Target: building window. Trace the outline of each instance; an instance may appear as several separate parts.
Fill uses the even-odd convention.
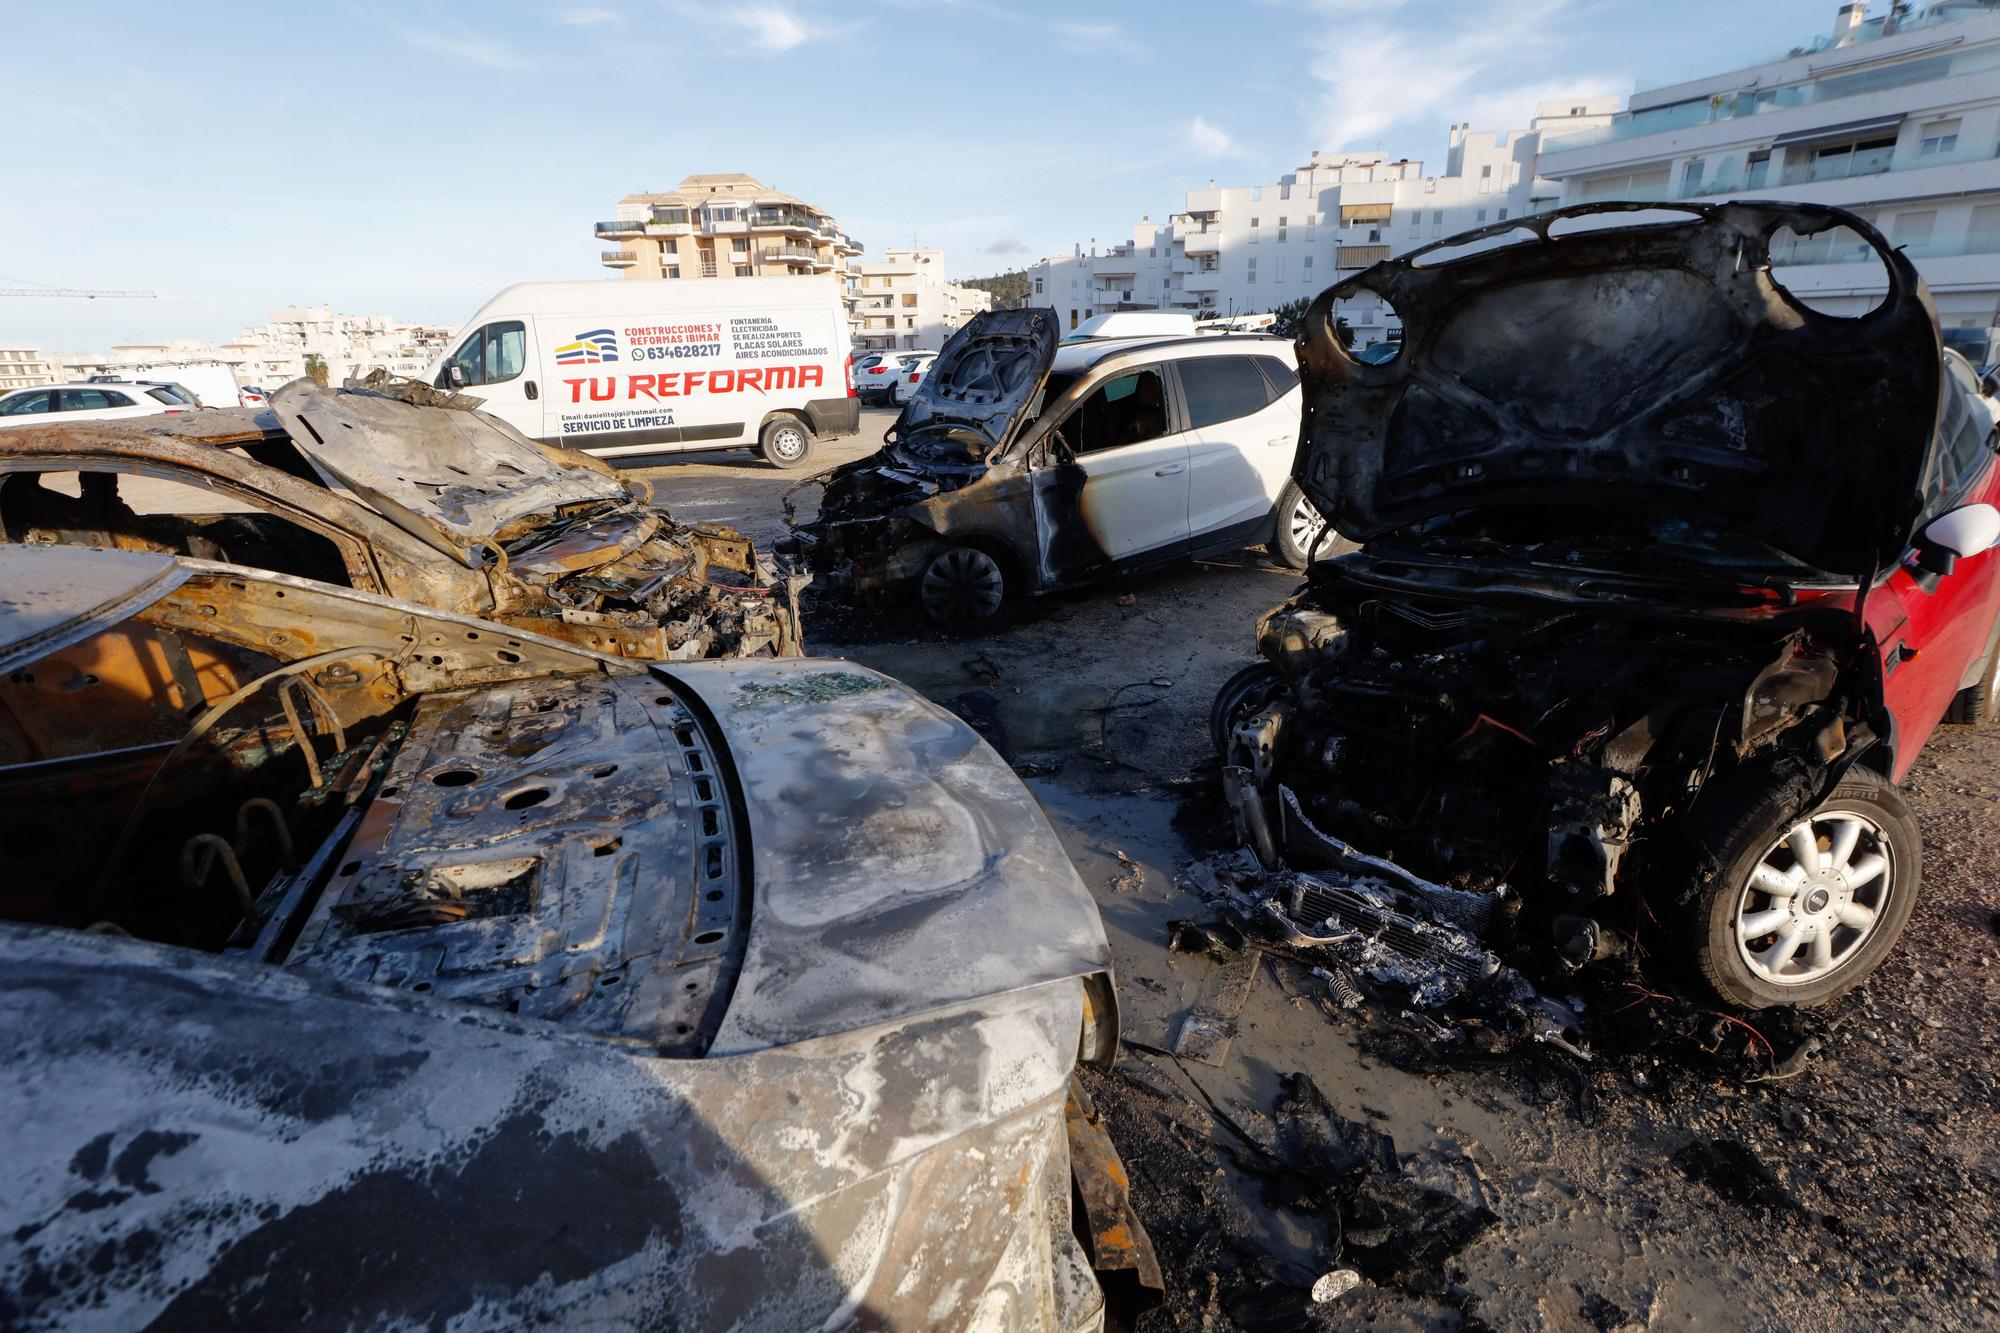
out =
[[[1757,190],[1765,187],[1769,168],[1770,154],[1768,150],[1761,150],[1750,153],[1747,157],[1744,184],[1747,190]]]
[[[1919,156],[1935,156],[1949,153],[1955,150],[1958,140],[1959,120],[1933,122],[1922,129],[1919,150]]]
[[[1433,213],[1433,225],[1441,225],[1443,221],[1444,215],[1442,210],[1435,210]]]
[[[1307,254],[1303,259],[1303,269],[1310,270],[1313,266],[1313,255]]]
[[[1705,159],[1695,158],[1684,164],[1682,190],[1684,197],[1701,193],[1705,168]]]
[[[757,272],[756,269],[747,264],[738,264],[736,267],[736,276],[740,278],[746,278],[751,276]]]
[[[1475,223],[1483,223],[1487,221],[1488,210],[1482,208],[1476,210]]]
[[[1034,280],[1034,292],[1039,295],[1043,293],[1043,277],[1037,276]]]
[[[1506,220],[1508,216],[1508,209],[1505,207],[1500,207],[1497,211],[1497,220]]]
[[[1256,283],[1256,259],[1253,257],[1247,261],[1247,273],[1246,282],[1252,284]]]
[[[1251,187],[1251,202],[1261,202],[1262,194],[1262,186]]]
[[[1933,210],[1902,213],[1894,219],[1891,232],[1892,239],[1900,244],[1926,244],[1932,239],[1937,213]]]

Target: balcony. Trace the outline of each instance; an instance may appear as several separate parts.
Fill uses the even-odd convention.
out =
[[[1818,235],[1793,237],[1786,243],[1773,245],[1770,252],[1772,267],[1869,262],[1875,258],[1874,249],[1848,234],[1844,241],[1832,234],[1822,233]],[[1972,255],[1992,255],[2000,252],[2000,230],[1986,229],[1966,233],[1958,237],[1908,242],[1890,241],[1891,246],[1900,249],[1913,260],[1936,259]]]
[[[1618,114],[1610,125],[1549,138],[1544,142],[1543,153],[1552,154],[1737,119],[1910,86],[1933,84],[1949,78],[2000,68],[2000,46],[1987,45],[1952,54],[1925,57],[1844,76],[1824,76],[1811,82],[1770,89],[1750,89],[1688,102]]]
[[[615,219],[606,221],[598,221],[594,223],[594,234],[601,238],[635,237],[644,234],[645,223],[638,219]]]
[[[768,263],[824,263],[830,265],[830,260],[810,246],[788,244],[783,246],[767,247],[759,250],[758,257],[760,261]]]
[[[2000,157],[2000,143],[1979,143],[1931,154],[1883,148],[1785,164],[1775,171],[1770,163],[1744,164],[1726,162],[1724,171],[1717,178],[1689,181],[1684,178],[1678,184],[1637,191],[1620,191],[1616,197],[1637,202],[1667,201],[1760,194],[1776,186],[1792,188],[1878,175],[1991,162]],[[1567,202],[1589,202],[1589,197],[1579,196]],[[1578,177],[1575,184],[1587,185],[1589,177]]]
[[[1183,239],[1184,252],[1190,255],[1217,254],[1220,249],[1220,229],[1203,228],[1190,231]]]
[[[1222,276],[1219,270],[1210,270],[1187,275],[1183,282],[1183,289],[1192,293],[1214,292],[1220,289]]]
[[[1113,253],[1094,257],[1092,261],[1092,271],[1097,274],[1114,276],[1119,275],[1136,275],[1138,266],[1135,254]]]
[[[624,250],[601,251],[601,262],[603,266],[616,269],[631,268],[636,262],[635,252]]]

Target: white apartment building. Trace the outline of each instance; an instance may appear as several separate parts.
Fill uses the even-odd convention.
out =
[[[601,252],[601,263],[630,279],[715,278],[839,274],[862,247],[847,237],[830,214],[806,202],[779,192],[744,172],[687,175],[673,191],[632,193],[617,203],[618,218],[593,224],[596,237],[617,242],[619,248]]]
[[[329,382],[336,384],[379,367],[404,376],[418,377],[445,345],[453,329],[449,326],[405,323],[382,315],[351,316],[334,313],[324,307],[287,307],[272,311],[270,320],[220,344],[192,338],[114,345],[108,353],[80,353],[58,357],[60,375],[71,381],[97,374],[121,375],[179,365],[226,364],[234,371],[240,384],[272,388],[306,374],[306,357],[317,356],[327,367]]]
[[[56,369],[53,363],[34,347],[19,345],[0,345],[0,394],[16,389],[56,382]]]
[[[1565,205],[1600,199],[1715,200],[1730,196],[1808,201],[1844,206],[1866,217],[1914,260],[1932,293],[1947,338],[1984,360],[1988,329],[2000,320],[2000,0],[1948,0],[1870,19],[1863,3],[1840,4],[1827,33],[1769,60],[1632,94],[1627,106],[1602,125],[1543,137],[1539,169]],[[1821,237],[1786,245],[1775,253],[1785,283],[1817,308],[1848,314],[1871,309],[1885,285],[1865,246]]]
[[[1029,302],[1052,305],[1069,328],[1097,313],[1123,308],[1163,308],[1222,315],[1268,310],[1317,293],[1359,270],[1465,229],[1522,215],[1549,189],[1536,184],[1537,147],[1543,133],[1609,122],[1613,99],[1578,99],[1545,105],[1528,131],[1473,131],[1467,123],[1451,127],[1444,172],[1427,175],[1421,162],[1377,152],[1330,154],[1315,151],[1307,163],[1272,184],[1194,190],[1165,226],[1143,219],[1131,239],[1100,252],[1052,258],[1032,268]],[[1392,309],[1370,297],[1343,304],[1340,313],[1355,330],[1357,347],[1394,338],[1400,325]]]
[[[990,292],[945,282],[943,251],[929,248],[887,249],[882,260],[858,265],[850,271],[850,313],[857,350],[906,349],[939,349],[947,337],[975,314],[992,308]]]

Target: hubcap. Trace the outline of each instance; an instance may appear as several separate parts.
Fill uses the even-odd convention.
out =
[[[998,613],[1004,599],[1004,577],[996,561],[984,552],[971,548],[953,548],[936,557],[926,570],[921,581],[920,592],[926,611],[941,624],[960,626],[977,624],[990,619]]]
[[[782,458],[791,459],[802,455],[805,448],[805,438],[802,432],[795,428],[785,428],[775,433],[773,437],[773,451]]]
[[[1305,495],[1300,494],[1297,498],[1289,519],[1290,535],[1295,546],[1310,559],[1326,526],[1325,519]]]
[[[1817,814],[1795,826],[1769,848],[1752,872],[1739,897],[1735,932],[1739,955],[1757,977],[1776,985],[1800,985],[1819,981],[1850,963],[1877,928],[1895,887],[1894,849],[1880,827],[1865,816],[1847,810]]]

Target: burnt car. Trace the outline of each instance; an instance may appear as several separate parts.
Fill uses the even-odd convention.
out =
[[[1875,970],[1908,922],[1922,874],[1919,830],[1897,785],[1942,719],[1989,720],[1995,711],[2000,517],[1992,412],[1963,361],[1942,349],[1929,297],[1909,260],[1853,214],[1819,206],[1735,203],[1620,218],[1646,205],[1585,205],[1467,234],[1369,269],[1320,295],[1299,343],[1308,403],[1294,476],[1357,551],[1315,563],[1303,588],[1258,623],[1260,661],[1224,686],[1210,718],[1241,827],[1263,860],[1358,883],[1389,863],[1435,907],[1570,963],[1639,958],[1739,1006],[1819,1005]],[[1852,318],[1819,312],[1788,291],[1770,265],[1773,236],[1851,228],[1887,271],[1881,304]],[[1405,329],[1396,357],[1376,365],[1346,353],[1332,333],[1334,303],[1365,291],[1391,302]]]
[[[154,550],[250,565],[497,620],[594,649],[645,660],[802,654],[797,578],[783,573],[736,530],[675,522],[642,481],[626,479],[594,458],[537,444],[475,408],[478,400],[379,375],[338,389],[299,379],[274,393],[269,411],[228,410],[139,419],[25,427],[0,433],[0,540]]]
[[[1052,309],[980,313],[953,335],[928,369],[877,453],[803,482],[786,495],[791,551],[829,586],[865,602],[915,605],[942,627],[971,630],[1001,621],[1021,599],[1198,556],[1263,544],[1299,565],[1322,525],[1288,476],[1298,429],[1300,395],[1291,345],[1265,337],[1181,337],[1104,340],[1063,347]],[[797,520],[800,496],[818,490],[813,517]]]
[[[889,679],[840,662],[759,659],[643,665],[475,618],[265,571],[144,552],[0,546],[0,1108],[11,1128],[0,1172],[0,1309],[9,1328],[295,1326],[939,1327],[1097,1329],[1105,1306],[1090,1260],[1125,1274],[1149,1252],[1123,1199],[1123,1170],[1071,1076],[1077,1062],[1111,1059],[1118,1014],[1096,908],[1026,788],[968,727]]]

